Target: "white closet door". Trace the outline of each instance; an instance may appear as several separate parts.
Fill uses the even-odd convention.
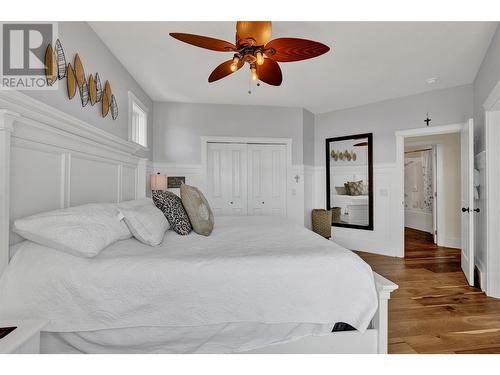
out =
[[[248,146],[248,215],[274,215],[285,216],[286,212],[286,145],[268,145],[252,144]]]
[[[207,170],[208,176],[208,200],[215,215],[247,215],[247,144],[236,144],[208,143],[208,166]]]

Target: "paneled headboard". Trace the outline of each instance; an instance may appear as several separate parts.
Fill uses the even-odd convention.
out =
[[[0,274],[9,262],[9,245],[20,240],[10,229],[10,225],[15,219],[41,212],[94,202],[117,202],[145,197],[147,189],[147,177],[152,171],[152,164],[147,160],[141,147],[88,124],[16,91],[0,91]]]

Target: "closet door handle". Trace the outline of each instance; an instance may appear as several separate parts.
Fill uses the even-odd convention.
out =
[[[266,202],[262,201],[262,205],[263,204]]]
[[[477,208],[472,210],[475,212],[478,213],[480,212],[480,208]]]
[[[233,204],[233,201],[231,201],[230,204]]]
[[[461,211],[464,213],[466,212],[470,212],[470,211],[469,207],[465,208],[466,207],[462,207]]]

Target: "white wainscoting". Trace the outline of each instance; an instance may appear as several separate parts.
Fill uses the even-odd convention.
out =
[[[396,230],[398,217],[397,213],[403,203],[398,200],[398,175],[396,169],[396,163],[380,163],[373,166],[374,211],[374,231],[336,227],[332,227],[332,240],[349,249],[364,251],[391,256],[399,256],[404,252],[400,249],[402,241],[401,236],[403,234]],[[313,167],[314,175],[312,183],[314,194],[314,208],[325,208],[326,204],[326,171],[324,166],[320,167]]]
[[[312,229],[312,224],[311,211],[315,208],[315,191],[316,167],[308,165],[305,165],[304,168],[304,204],[304,224],[306,228]]]
[[[18,242],[20,238],[10,231],[10,226],[15,219],[46,211],[94,202],[117,202],[144,197],[146,193],[148,163],[142,156],[141,146],[121,139],[16,91],[0,91],[0,179],[1,183],[0,188],[0,273],[9,261],[9,245]]]
[[[287,198],[287,216],[298,223],[304,225],[304,165],[292,165],[292,170],[291,177],[287,180],[289,195]],[[206,192],[207,186],[206,171],[202,164],[175,164],[171,163],[153,162],[153,169],[154,173],[160,172],[162,175],[173,176],[184,176],[187,184],[199,187],[204,192]],[[175,193],[179,195],[179,189],[168,189]],[[298,181],[294,178],[298,175]]]
[[[419,209],[415,209],[405,208],[405,227],[411,228],[430,233],[432,234],[433,230],[433,214]]]

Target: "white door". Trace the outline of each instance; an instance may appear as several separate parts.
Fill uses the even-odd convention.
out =
[[[207,164],[208,200],[215,215],[247,215],[247,144],[209,143],[207,149]]]
[[[470,285],[474,285],[474,202],[473,183],[474,165],[473,142],[474,138],[473,133],[473,121],[471,118],[464,126],[461,132],[461,204],[462,208],[461,227],[461,266],[466,278]]]
[[[248,192],[248,215],[271,215],[286,216],[286,145],[276,145],[250,144],[248,147],[248,179],[249,183]]]
[[[437,154],[437,146],[432,146],[432,169],[433,167],[432,174],[432,182],[433,194],[432,207],[433,229],[433,238],[434,244],[437,244],[437,198],[438,200],[437,193],[437,164],[438,166],[437,159],[438,155]]]

